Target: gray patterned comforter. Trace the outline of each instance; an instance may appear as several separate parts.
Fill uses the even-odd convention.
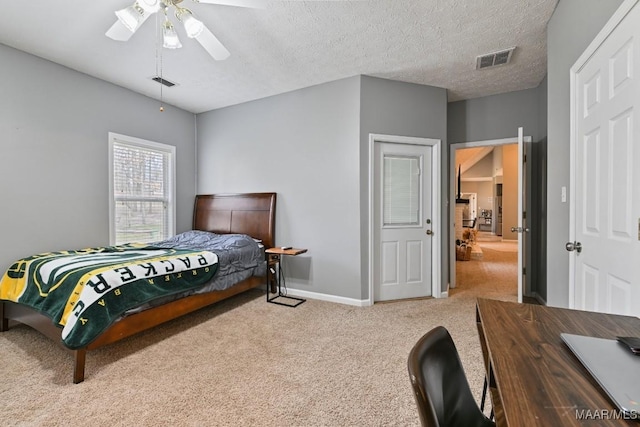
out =
[[[266,276],[266,263],[263,245],[247,235],[237,234],[218,234],[196,230],[191,230],[162,241],[151,243],[150,246],[161,248],[169,248],[207,250],[215,253],[218,257],[218,270],[213,279],[202,287],[172,297],[155,300],[126,313],[128,315],[190,295],[228,289],[235,284],[252,276]]]
[[[213,252],[218,255],[219,263],[219,269],[216,276],[222,276],[232,274],[237,272],[256,268],[264,264],[265,257],[263,246],[250,237],[242,234],[217,234],[209,232],[196,230],[186,231],[164,241],[149,244],[152,246],[163,248],[172,248],[198,250],[205,250]]]

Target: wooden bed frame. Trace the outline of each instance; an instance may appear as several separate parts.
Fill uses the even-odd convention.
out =
[[[6,331],[14,323],[25,324],[37,330],[58,343],[74,355],[74,368],[73,383],[81,383],[84,378],[86,352],[115,342],[240,293],[269,282],[272,288],[273,282],[266,276],[253,276],[225,290],[193,295],[125,317],[116,322],[87,347],[72,351],[61,344],[61,329],[54,325],[50,318],[28,307],[8,301],[0,301],[0,332]],[[245,193],[241,194],[202,195],[196,196],[193,221],[193,229],[220,233],[235,233],[246,234],[262,241],[266,249],[275,246],[275,219],[276,193]]]

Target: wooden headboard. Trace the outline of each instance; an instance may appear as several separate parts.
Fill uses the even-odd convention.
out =
[[[220,234],[236,233],[245,234],[262,241],[266,249],[275,246],[275,219],[276,193],[242,193],[240,194],[227,194],[197,195],[195,201],[193,224],[193,229],[214,232]]]

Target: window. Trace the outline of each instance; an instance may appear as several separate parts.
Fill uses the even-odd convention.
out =
[[[147,243],[164,239],[173,235],[175,227],[175,147],[109,132],[109,142],[110,164],[109,168],[110,204],[110,244],[121,244],[131,242]]]
[[[383,224],[386,226],[405,226],[420,225],[420,158],[411,156],[389,155],[385,154],[383,166]]]

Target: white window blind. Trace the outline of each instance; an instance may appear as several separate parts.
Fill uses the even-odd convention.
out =
[[[146,243],[161,240],[173,235],[174,225],[173,186],[173,176],[175,147],[137,139],[118,136],[111,139],[111,185],[112,191],[111,240],[113,244],[136,242]]]
[[[383,165],[383,224],[392,226],[411,225],[420,225],[420,157],[389,155],[385,155]]]

